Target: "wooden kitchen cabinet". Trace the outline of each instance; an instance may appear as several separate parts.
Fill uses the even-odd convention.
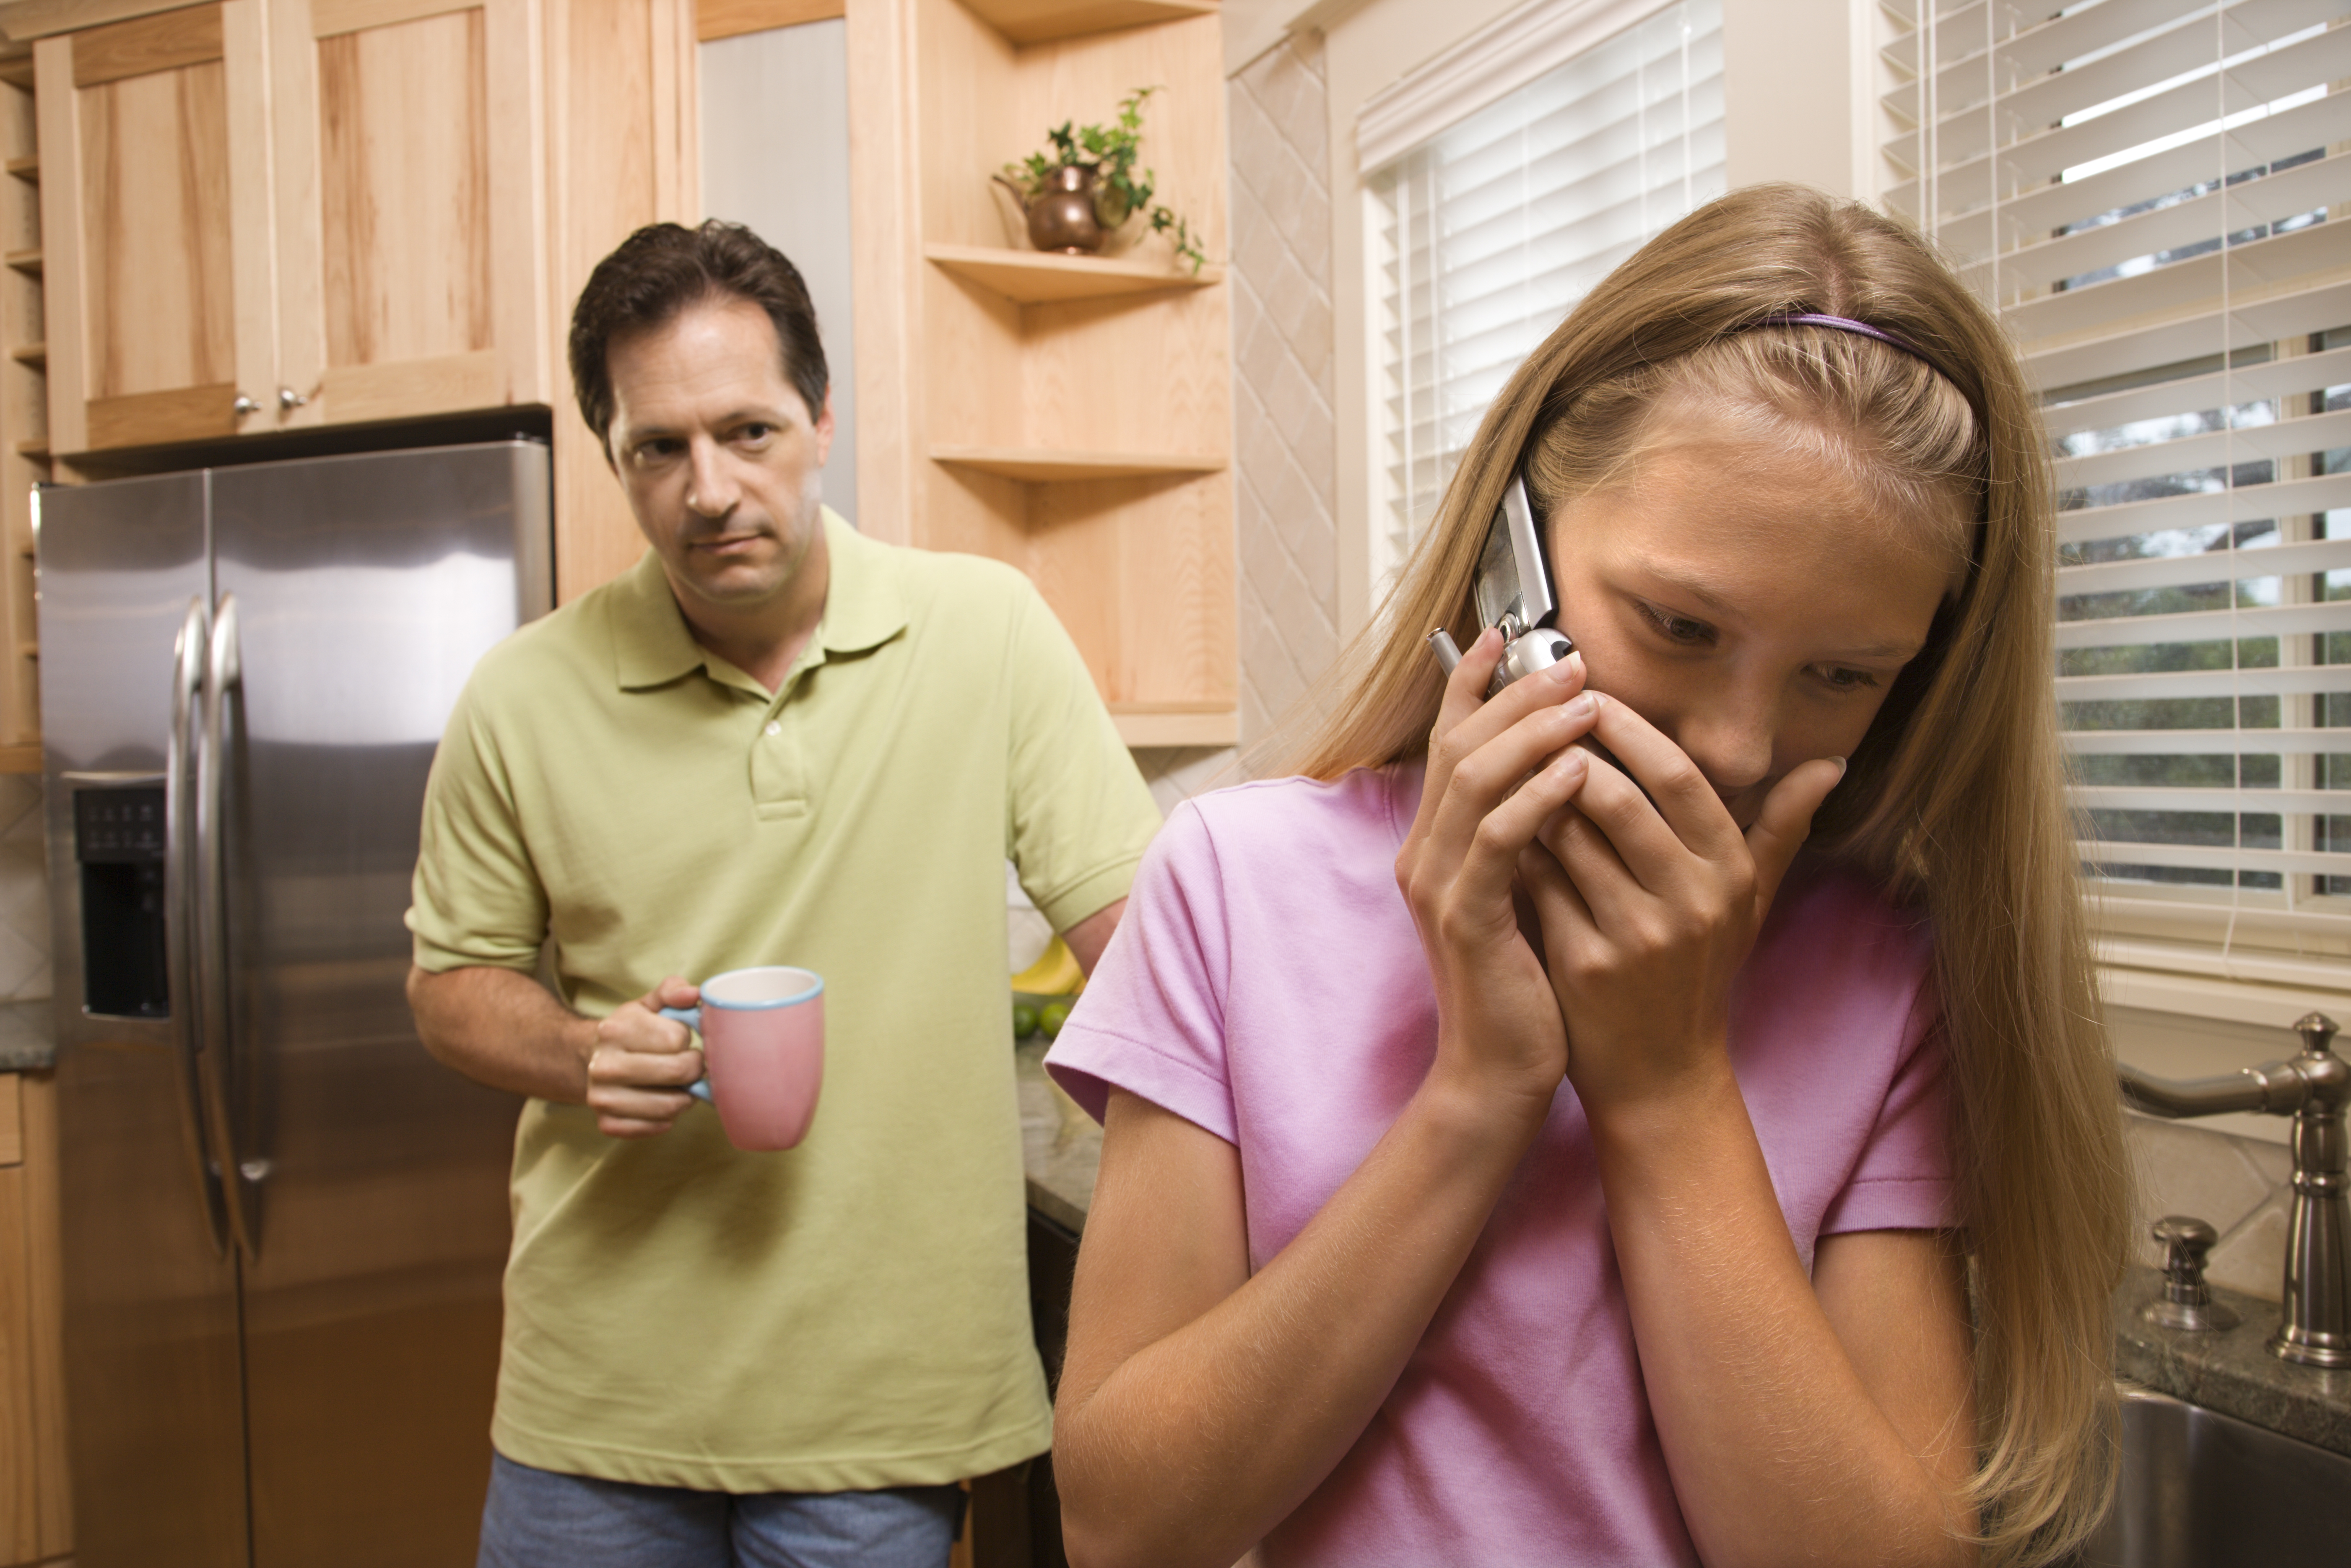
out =
[[[539,134],[529,0],[218,0],[42,38],[35,48],[42,129],[51,444],[66,455],[544,402],[548,374]]]
[[[71,1550],[71,1517],[65,1456],[53,1074],[0,1073],[0,1565],[39,1563],[63,1559]]]
[[[42,246],[31,265],[46,274],[47,426],[39,448],[65,482],[120,468],[135,449],[233,442],[257,435],[537,405],[553,410],[558,599],[569,601],[628,567],[643,547],[593,438],[572,408],[562,359],[571,306],[592,265],[642,224],[697,218],[694,0],[15,0],[0,9],[10,39],[34,41]]]

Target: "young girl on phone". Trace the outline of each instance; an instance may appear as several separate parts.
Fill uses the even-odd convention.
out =
[[[2034,402],[1998,324],[1907,229],[1784,186],[1737,192],[1681,221],[1614,271],[1521,367],[1493,407],[1300,772],[1195,800],[1169,820],[1102,965],[1049,1063],[1107,1129],[1058,1398],[1055,1463],[1073,1563],[1228,1565],[1260,1541],[1268,1563],[2038,1563],[2076,1544],[2103,1503],[2110,1464],[2107,1297],[2125,1254],[2124,1163],[2064,819],[2052,687],[2052,488]],[[1502,639],[1478,625],[1472,591],[1489,524],[1513,474],[1523,473],[1575,655],[1486,695]],[[1467,650],[1447,679],[1423,641],[1435,625]]]

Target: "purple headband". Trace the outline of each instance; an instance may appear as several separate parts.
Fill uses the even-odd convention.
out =
[[[1739,331],[1777,326],[1811,326],[1841,331],[1875,340],[1915,358],[1948,381],[1949,376],[1918,348],[1894,333],[1862,321],[1838,316],[1818,313],[1792,313],[1766,318],[1747,324]]]

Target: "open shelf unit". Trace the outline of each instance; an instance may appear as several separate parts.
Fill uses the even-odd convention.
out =
[[[0,164],[11,177],[0,184],[0,646],[7,651],[0,662],[0,772],[38,771],[40,766],[32,488],[51,476],[47,443],[47,353],[39,205],[39,167],[30,45],[16,44],[0,50]]]
[[[1155,235],[1106,259],[1034,252],[988,174],[1043,145],[1048,126],[1107,120],[1134,88],[1157,86],[1144,110],[1143,162],[1157,175],[1155,200],[1184,214],[1217,257],[1228,239],[1221,26],[1216,5],[1196,0],[893,0],[887,38],[866,57],[893,61],[898,110],[883,132],[895,147],[894,201],[861,210],[861,238],[896,257],[878,306],[859,300],[861,365],[887,363],[867,353],[876,314],[894,311],[881,334],[904,345],[906,375],[861,374],[861,444],[883,429],[897,434],[861,473],[862,526],[921,547],[983,553],[1022,568],[1072,637],[1131,746],[1230,745],[1238,733],[1229,278],[1214,261],[1196,275]],[[852,6],[852,81],[861,22]]]

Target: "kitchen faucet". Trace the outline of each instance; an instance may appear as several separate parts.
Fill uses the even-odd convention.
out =
[[[2346,1175],[2346,1104],[2351,1101],[2351,1064],[2330,1049],[2338,1027],[2331,1019],[2314,1011],[2295,1022],[2303,1049],[2294,1057],[2224,1075],[2185,1081],[2163,1080],[2125,1064],[2117,1068],[2123,1097],[2137,1109],[2174,1120],[2239,1111],[2292,1116],[2293,1196],[2290,1239],[2284,1263],[2281,1327],[2267,1342],[2270,1351],[2283,1360],[2325,1368],[2351,1367],[2351,1175]]]

